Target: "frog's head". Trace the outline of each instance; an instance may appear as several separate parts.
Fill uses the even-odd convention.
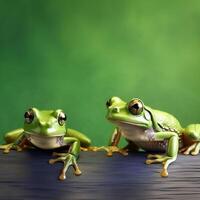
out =
[[[114,123],[115,124],[119,125],[122,124],[127,124],[145,128],[149,128],[152,127],[152,123],[151,116],[149,112],[146,108],[141,100],[137,98],[132,99],[131,101],[127,103],[119,98],[117,97],[112,97],[112,98],[108,100],[106,104],[108,112],[107,113],[107,119]]]
[[[24,130],[26,133],[39,135],[42,136],[52,137],[57,136],[63,136],[66,132],[65,121],[66,123],[66,115],[63,111],[59,109],[54,111],[53,110],[41,111],[35,108],[30,108],[24,115],[25,120],[24,123]]]

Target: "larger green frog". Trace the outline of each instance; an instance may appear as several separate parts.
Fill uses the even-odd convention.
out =
[[[5,136],[6,145],[0,145],[0,149],[4,149],[4,153],[9,153],[11,149],[16,149],[14,150],[20,151],[25,148],[36,147],[42,149],[57,149],[61,147],[66,147],[67,152],[63,153],[58,153],[54,152],[52,156],[57,156],[57,158],[49,160],[50,165],[58,161],[64,162],[64,166],[58,179],[63,180],[66,178],[66,171],[68,170],[69,166],[73,166],[76,175],[80,175],[81,172],[77,164],[77,159],[79,155],[80,147],[87,148],[91,143],[90,139],[83,134],[73,129],[66,128],[66,124],[67,118],[66,114],[60,109],[56,110],[45,110],[41,111],[35,108],[30,108],[24,115],[24,127],[7,133]]]
[[[191,153],[193,155],[198,155],[200,148],[200,124],[192,124],[186,127],[187,128],[182,128],[178,120],[172,115],[168,113],[162,111],[156,110],[144,105],[140,99],[136,98],[133,99],[128,103],[124,101],[117,97],[112,97],[107,103],[107,119],[111,122],[117,126],[109,142],[109,146],[100,147],[95,149],[96,150],[104,149],[108,152],[108,156],[112,156],[112,152],[118,152],[126,156],[129,153],[126,151],[141,149],[148,151],[166,151],[166,155],[151,155],[153,154],[148,155],[148,159],[146,160],[146,164],[157,163],[163,163],[163,168],[161,172],[161,176],[164,177],[168,176],[168,171],[167,171],[169,164],[176,160],[179,149],[186,155]],[[128,145],[124,148],[120,149],[118,146],[120,140],[121,134],[128,141]]]

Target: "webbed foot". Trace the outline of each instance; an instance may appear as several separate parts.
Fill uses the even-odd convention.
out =
[[[49,164],[53,164],[57,162],[63,162],[64,164],[63,169],[62,169],[60,174],[59,177],[60,180],[65,180],[66,178],[66,173],[69,167],[72,166],[73,166],[75,176],[76,175],[81,175],[81,172],[79,168],[76,160],[77,160],[76,156],[72,155],[74,154],[66,153],[58,153],[54,152],[53,155],[54,156],[58,156],[58,158],[52,159],[49,160]]]
[[[163,164],[163,168],[160,174],[162,178],[163,177],[167,177],[168,175],[168,171],[167,171],[169,164],[176,160],[176,157],[172,157],[164,155],[154,155],[150,154],[146,157],[149,158],[146,160],[146,164],[151,165],[149,164],[157,163],[161,163]],[[151,158],[152,158],[154,159],[149,159]]]
[[[163,163],[170,157],[163,155],[154,155],[151,154],[147,155],[148,160],[147,158],[146,163],[147,164],[149,164],[147,165],[154,163]],[[149,159],[152,158],[154,159]]]
[[[94,146],[91,146],[87,147],[80,147],[81,152],[82,151],[86,151],[84,152],[88,151],[92,151],[96,152],[97,151],[99,147]]]
[[[18,145],[17,145],[14,143],[8,143],[10,144],[0,145],[0,149],[4,150],[3,151],[3,153],[9,153],[11,149],[18,151],[22,151],[22,148]]]
[[[116,146],[103,146],[101,147],[93,147],[92,151],[99,151],[103,150],[107,152],[107,156],[112,156],[114,152],[115,153],[119,153],[123,155],[123,156],[127,156],[128,154],[128,149],[123,149],[119,148]]]

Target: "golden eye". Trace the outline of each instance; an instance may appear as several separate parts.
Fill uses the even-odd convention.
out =
[[[65,123],[67,119],[67,117],[65,113],[64,112],[60,112],[58,116],[58,122],[60,126],[63,126]]]
[[[134,115],[140,115],[142,112],[144,107],[142,101],[138,99],[133,99],[133,100],[129,102],[128,106],[128,110]]]
[[[24,115],[25,121],[25,122],[29,124],[32,123],[33,119],[34,121],[34,111],[31,109],[30,108],[27,112],[26,111]]]

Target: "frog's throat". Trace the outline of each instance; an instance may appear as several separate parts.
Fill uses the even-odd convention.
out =
[[[126,121],[116,119],[112,119],[108,118],[108,120],[112,123],[116,124],[120,126],[120,124],[127,125],[137,126],[143,128],[148,129],[149,127],[147,125],[139,123],[134,123]]]
[[[60,134],[51,134],[53,135],[48,134],[50,135],[38,133],[31,131],[33,132],[25,131],[24,132],[25,134],[38,136],[39,137],[57,137],[66,135],[63,133],[64,134],[58,133]]]

